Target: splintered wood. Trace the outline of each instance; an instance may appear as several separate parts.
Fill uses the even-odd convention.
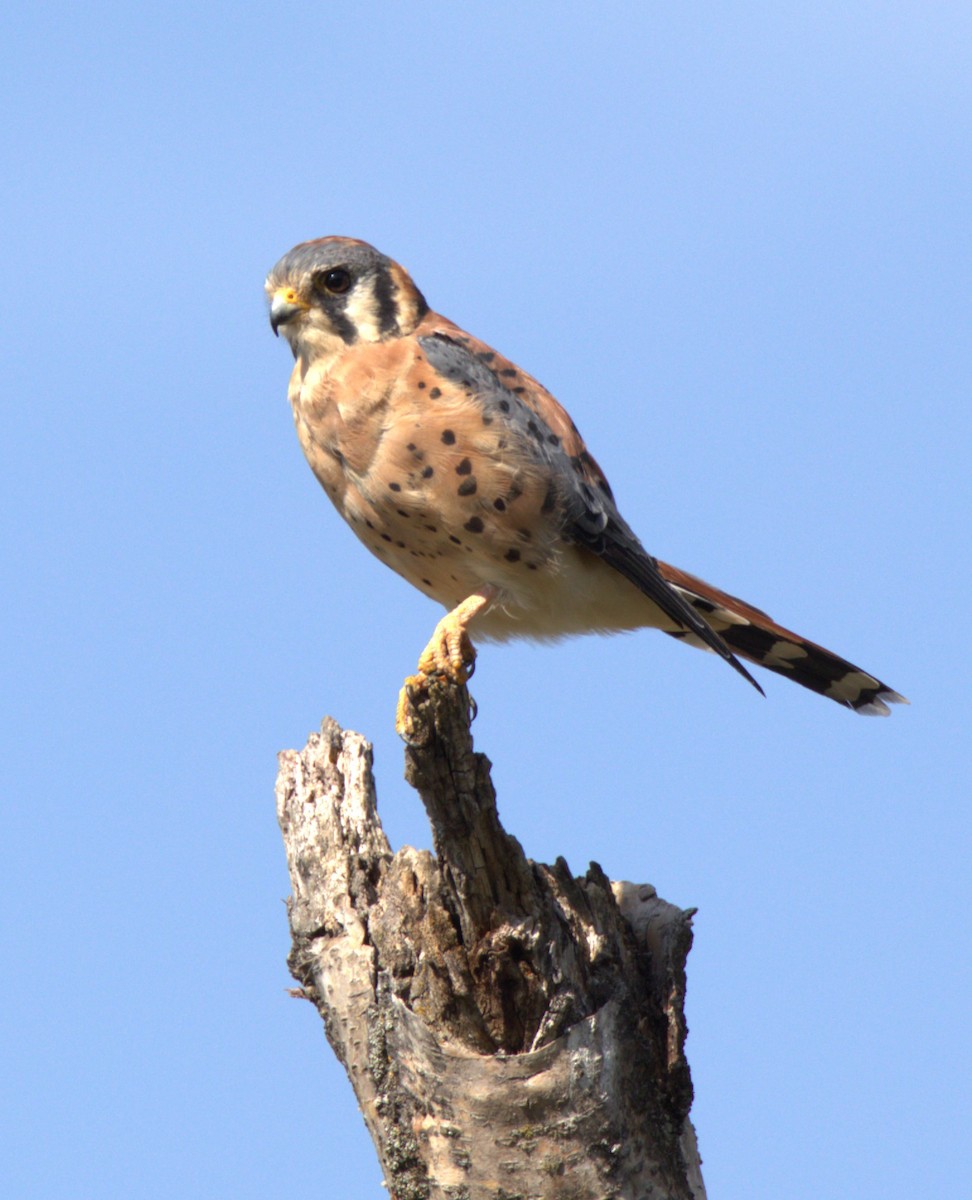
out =
[[[408,695],[406,777],[422,798],[431,822],[435,855],[406,847],[393,854],[378,819],[370,745],[328,718],[302,751],[281,753],[276,800],[290,868],[291,971],[324,1020],[328,1040],[345,1067],[378,1152],[389,1193],[398,1200],[705,1200],[690,1111],[692,1087],[684,1050],[685,961],[691,944],[691,914],[660,900],[650,886],[611,882],[596,864],[576,879],[561,858],[552,867],[530,861],[499,821],[488,759],[473,750],[467,689],[434,679]]]

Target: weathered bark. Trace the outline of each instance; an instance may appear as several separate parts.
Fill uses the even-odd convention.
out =
[[[691,943],[691,914],[661,901],[651,886],[610,882],[597,864],[575,879],[562,858],[552,867],[531,862],[499,822],[487,758],[473,751],[466,689],[435,682],[411,696],[405,775],[420,794],[431,821],[435,855],[405,847],[393,856],[378,819],[369,745],[328,718],[302,751],[281,754],[276,800],[292,878],[290,971],[320,1011],[329,1041],[348,1073],[375,1144],[391,1196],[399,1200],[542,1200],[700,1200],[705,1196],[689,1113],[693,1090],[684,1053],[684,965]]]

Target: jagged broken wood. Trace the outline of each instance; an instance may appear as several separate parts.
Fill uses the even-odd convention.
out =
[[[693,1090],[684,1051],[684,965],[692,940],[690,913],[663,902],[649,885],[611,883],[595,863],[582,878],[574,878],[562,858],[550,867],[530,861],[499,822],[487,758],[472,749],[469,695],[463,687],[435,680],[409,696],[406,777],[420,794],[431,821],[435,854],[406,847],[393,854],[378,819],[369,743],[327,718],[302,752],[281,753],[276,802],[292,880],[290,970],[323,1018],[328,1039],[347,1072],[376,1146],[389,1193],[396,1200],[554,1200],[702,1200],[705,1195],[689,1112]]]

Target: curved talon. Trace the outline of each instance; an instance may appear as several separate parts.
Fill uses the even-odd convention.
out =
[[[428,683],[428,677],[423,673],[407,676],[399,693],[396,710],[395,727],[396,731],[407,743],[412,744],[411,736],[412,731],[411,708],[413,700],[413,693],[427,689]]]
[[[476,652],[463,626],[453,613],[449,613],[437,625],[431,639],[419,659],[418,669],[423,675],[441,674],[459,683],[465,683],[472,673],[471,669],[476,657]]]
[[[472,676],[475,666],[476,652],[465,628],[471,620],[491,604],[496,595],[496,590],[486,584],[481,590],[473,594],[444,616],[436,625],[432,637],[419,658],[417,674],[407,678],[400,692],[397,705],[395,727],[400,736],[408,742],[412,731],[410,709],[412,697],[410,691],[427,688],[430,676],[438,674],[460,685],[465,684]]]
[[[434,635],[419,660],[418,667],[419,671],[426,675],[440,673],[459,682],[465,682],[467,665],[473,661],[476,653],[464,632],[455,637],[452,630],[444,630],[439,636]]]

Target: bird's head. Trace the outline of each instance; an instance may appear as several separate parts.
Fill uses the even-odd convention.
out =
[[[410,333],[428,310],[428,305],[404,269],[363,241],[342,237],[326,237],[298,245],[281,258],[268,275],[265,287],[270,303],[269,320],[275,334],[283,333],[296,355],[331,355],[356,342],[379,342]]]

